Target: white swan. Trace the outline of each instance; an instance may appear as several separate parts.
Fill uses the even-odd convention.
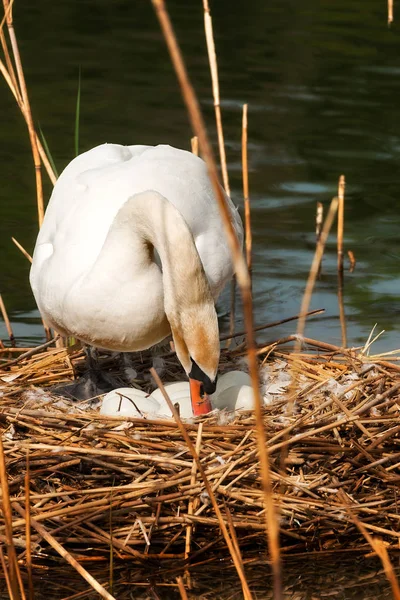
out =
[[[214,391],[220,352],[217,319],[214,302],[233,272],[230,254],[220,216],[204,161],[188,152],[163,145],[155,147],[103,144],[77,157],[67,166],[55,185],[36,244],[30,276],[30,283],[40,311],[46,322],[63,335],[72,335],[90,345],[123,352],[143,350],[159,342],[172,332],[177,355],[190,380],[195,415],[211,409],[207,396]],[[244,231],[240,218],[230,199],[226,197],[235,231],[241,243]]]

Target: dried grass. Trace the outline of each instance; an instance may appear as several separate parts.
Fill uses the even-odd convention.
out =
[[[259,472],[256,424],[252,413],[236,415],[217,412],[184,426],[207,478],[196,476],[195,463],[182,432],[174,421],[107,418],[82,403],[70,404],[35,386],[70,379],[83,360],[81,351],[49,348],[0,370],[3,394],[0,398],[0,421],[13,514],[12,533],[15,550],[26,581],[26,507],[35,530],[31,534],[32,577],[35,588],[44,568],[60,568],[68,582],[69,566],[61,566],[58,555],[44,531],[81,565],[106,571],[112,546],[115,583],[123,578],[134,590],[150,584],[149,578],[178,591],[177,577],[185,576],[185,588],[199,586],[199,567],[207,564],[205,578],[221,577],[221,569],[229,571],[234,567],[204,481],[208,481],[234,548],[240,548],[242,566],[251,589],[254,564],[269,562],[265,533],[264,498]],[[400,547],[398,494],[400,455],[400,376],[397,364],[310,339],[296,357],[278,340],[258,350],[265,367],[278,366],[288,370],[294,359],[300,370],[293,415],[287,412],[287,398],[278,396],[275,402],[263,409],[274,501],[280,508],[280,536],[283,558],[339,551],[369,552],[363,533],[382,539],[376,545],[384,556]],[[151,384],[148,374],[152,356],[148,353],[136,358],[137,384],[149,391]],[[164,380],[181,379],[181,369],[174,355],[165,354],[166,368]],[[244,348],[222,352],[221,370],[233,369]],[[103,367],[119,375],[111,355],[102,356]],[[0,542],[7,540],[7,524],[3,513],[0,518]],[[30,467],[29,498],[26,492],[27,453]],[[287,453],[284,472],[280,463],[283,450]],[[100,584],[107,589],[107,575]]]

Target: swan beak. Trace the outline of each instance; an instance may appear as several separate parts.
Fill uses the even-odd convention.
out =
[[[194,416],[204,415],[212,411],[212,406],[208,395],[204,391],[203,384],[199,381],[195,379],[189,379],[190,384],[191,402]]]

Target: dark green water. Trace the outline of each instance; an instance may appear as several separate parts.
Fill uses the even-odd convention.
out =
[[[400,185],[400,43],[397,23],[389,30],[386,24],[386,0],[219,0],[212,2],[230,179],[234,199],[241,205],[240,131],[242,102],[249,102],[249,152],[254,241],[254,286],[256,321],[261,323],[297,313],[312,257],[314,244],[314,218],[316,202],[330,203],[340,173],[346,174],[345,246],[356,254],[356,272],[345,275],[345,299],[349,344],[363,343],[375,322],[386,332],[376,349],[397,349],[400,326],[400,217],[398,196]],[[82,151],[102,142],[156,144],[161,142],[188,148],[191,132],[175,77],[149,0],[135,2],[95,0],[53,2],[16,0],[13,11],[35,119],[42,127],[59,170],[75,155],[73,138],[78,71],[82,69],[81,127],[80,144]],[[0,285],[18,337],[24,342],[39,342],[43,335],[28,282],[28,263],[11,242],[12,235],[32,252],[37,226],[33,170],[26,128],[5,83],[0,80],[0,246],[1,258]],[[169,7],[213,140],[215,133],[209,71],[204,40],[201,0],[170,0]],[[331,236],[324,261],[322,279],[318,283],[311,305],[327,309],[324,317],[309,322],[308,335],[339,343],[335,239]],[[294,329],[293,324],[270,333],[274,338]],[[0,336],[6,338],[5,330],[0,323]],[[46,183],[47,198],[51,187]]]

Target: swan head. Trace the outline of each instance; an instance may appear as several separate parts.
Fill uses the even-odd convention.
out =
[[[208,395],[214,393],[216,388],[220,349],[218,323],[214,303],[210,302],[192,308],[181,313],[178,318],[170,318],[170,322],[176,353],[189,378],[193,411],[194,415],[205,414],[213,410]]]

